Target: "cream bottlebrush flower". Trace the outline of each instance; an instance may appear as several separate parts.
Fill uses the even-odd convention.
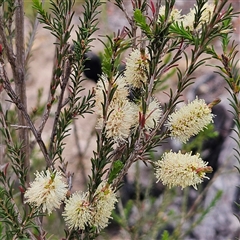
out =
[[[208,107],[203,99],[195,99],[195,100],[184,106],[180,109],[171,114],[168,118],[168,122],[166,124],[170,131],[170,136],[179,140],[184,143],[189,140],[189,138],[196,135],[205,128],[209,123],[213,122],[213,118],[214,116],[211,112],[211,108]]]
[[[73,193],[71,197],[67,200],[64,202],[66,203],[64,211],[62,215],[63,215],[65,221],[67,226],[71,229],[80,230],[84,230],[87,225],[89,225],[90,221],[92,217],[92,209],[89,203],[88,198],[88,193],[78,192],[74,193]]]
[[[148,61],[149,57],[147,53],[143,53],[138,49],[134,49],[126,60],[126,69],[124,73],[124,74],[126,78],[126,82],[130,85],[137,88],[141,88],[142,84],[142,82],[145,83],[147,82],[147,76],[146,72],[147,72],[149,68],[149,64]]]
[[[100,115],[102,114],[102,105],[104,101],[104,92],[108,91],[109,85],[109,83],[107,77],[104,75],[103,74],[100,80],[99,80],[97,84],[95,97],[97,110]],[[127,99],[128,93],[128,88],[125,86],[127,85],[124,77],[120,76],[114,81],[114,86],[117,86],[117,88],[115,92],[112,100],[114,101],[116,99],[120,101],[124,99]]]
[[[170,15],[170,20],[171,22],[178,21],[182,18],[181,14],[181,10],[176,9],[178,8],[173,8]],[[159,15],[161,16],[165,16],[165,6],[161,6],[159,10]]]
[[[106,134],[107,138],[113,138],[115,142],[125,141],[126,138],[130,135],[130,131],[131,127],[137,123],[138,117],[138,106],[133,103],[126,100],[121,100],[123,101],[118,101],[112,102],[109,106],[108,111],[109,115],[107,120],[106,123]],[[100,117],[97,126],[97,128],[102,128],[103,119],[101,118]]]
[[[183,27],[186,29],[188,28],[191,32],[192,31],[194,30],[194,26],[193,25],[195,21],[195,9],[190,9],[190,11],[187,15],[183,15],[182,22]]]
[[[203,9],[204,9],[201,16],[200,20],[200,24],[197,26],[197,30],[199,30],[201,28],[201,24],[209,22],[213,14],[214,9],[214,5],[212,4],[205,3]],[[182,21],[184,29],[185,28],[189,28],[190,31],[193,31],[194,29],[193,23],[195,22],[195,15],[196,11],[194,7],[193,9],[190,9],[190,12],[186,15],[184,15]]]
[[[202,23],[206,23],[210,21],[214,12],[214,8],[215,8],[214,4],[211,4],[205,3],[203,8],[204,10],[201,16],[200,20]]]
[[[104,228],[107,227],[109,221],[112,217],[111,216],[112,211],[114,208],[115,203],[117,202],[117,198],[110,185],[105,181],[103,181],[98,187],[95,194],[93,203],[94,211],[93,217],[90,225],[94,225],[98,230],[99,231]]]
[[[206,165],[209,163],[203,161],[199,156],[199,154],[195,155],[191,155],[191,153],[187,153],[183,154],[179,151],[178,153],[169,152],[164,154],[162,158],[156,162],[156,170],[155,174],[158,180],[163,182],[162,183],[170,188],[174,186],[181,186],[182,189],[188,186],[192,186],[197,190],[197,184],[200,184],[204,178],[208,178],[205,173],[212,172],[212,168]]]
[[[159,121],[160,118],[162,114],[162,110],[161,109],[160,104],[157,99],[152,99],[152,100],[148,106],[145,117],[145,122],[144,126],[148,131],[154,128]],[[140,107],[140,109],[140,114],[142,111]]]
[[[30,186],[27,190],[24,195],[25,199],[25,203],[28,203],[36,207],[41,207],[44,213],[47,209],[48,214],[50,214],[54,209],[59,208],[62,202],[65,198],[68,190],[68,187],[66,183],[62,180],[62,176],[61,172],[57,171],[52,172],[49,170],[45,170],[47,171],[38,172],[35,174],[36,176],[35,180],[31,183],[30,182]]]

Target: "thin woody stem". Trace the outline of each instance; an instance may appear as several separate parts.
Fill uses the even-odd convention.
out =
[[[65,76],[64,75],[63,80],[61,86],[61,92],[58,101],[57,111],[56,111],[54,120],[52,132],[50,140],[50,151],[51,155],[53,153],[54,139],[56,135],[57,128],[60,115],[63,104],[63,100],[66,87],[71,74],[71,65],[69,59],[66,63],[66,67]]]
[[[14,91],[11,86],[11,84],[7,76],[4,65],[1,60],[0,69],[0,78],[3,82],[3,86],[7,93],[11,99],[11,100],[16,106],[23,115],[26,121],[26,124],[23,126],[29,126],[31,130],[34,135],[37,142],[44,156],[47,163],[48,167],[51,167],[52,164],[45,145],[41,137],[36,129],[27,112],[24,105],[22,103],[20,99]],[[28,128],[24,128],[28,131],[29,131]]]
[[[27,113],[27,99],[26,94],[25,71],[25,59],[24,36],[24,4],[22,0],[17,0],[15,3],[16,7],[15,14],[15,33],[17,41],[16,42],[16,64],[14,74],[14,78],[16,94],[20,100],[23,107]],[[30,165],[30,161],[29,160],[30,156],[29,141],[29,132],[27,128],[22,128],[18,130],[19,134],[19,139],[22,143],[23,148],[21,150],[25,156],[24,165],[25,169],[29,169]],[[18,108],[18,115],[19,125],[26,126],[26,120],[22,111]],[[26,178],[26,186],[28,186],[29,180],[29,176],[27,173]]]

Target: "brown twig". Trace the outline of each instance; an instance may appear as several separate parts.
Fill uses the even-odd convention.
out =
[[[0,67],[0,77],[3,82],[3,86],[5,90],[9,96],[11,100],[22,113],[27,123],[28,124],[24,125],[24,126],[28,125],[30,128],[35,137],[36,141],[37,141],[40,148],[44,156],[48,166],[49,167],[53,166],[49,156],[45,145],[41,137],[36,129],[27,112],[24,105],[22,103],[20,99],[16,94],[13,89],[12,90],[11,84],[7,76],[6,71],[4,65],[1,60]],[[29,130],[25,129],[26,130],[28,131]]]
[[[50,141],[50,145],[49,149],[50,153],[53,151],[53,146],[54,140],[56,133],[57,128],[60,115],[63,104],[63,101],[66,87],[71,74],[71,64],[69,60],[67,60],[65,64],[66,64],[65,73],[65,74],[63,77],[63,79],[61,85],[61,91],[60,95],[58,99],[58,104],[57,109],[55,115],[52,132],[51,134]]]
[[[54,52],[55,50],[54,57],[54,62],[52,72],[52,74],[50,86],[47,103],[45,107],[45,109],[44,113],[42,117],[41,123],[38,129],[39,134],[41,135],[42,132],[49,117],[51,110],[52,106],[52,102],[54,98],[55,90],[51,89],[53,88],[56,89],[58,85],[58,81],[59,82],[54,73],[57,67],[56,59],[57,53],[56,55],[57,50],[55,47]]]
[[[16,4],[15,17],[15,32],[17,41],[16,42],[16,73],[14,81],[15,83],[15,89],[16,93],[20,100],[26,112],[27,112],[27,99],[26,94],[25,71],[25,58],[24,35],[24,8],[23,10],[24,5],[23,0],[19,0],[14,4]],[[29,137],[29,133],[28,129],[24,128],[20,128],[18,132],[19,132],[19,140],[23,143],[23,147],[22,151],[25,157],[24,162],[24,167],[29,170],[30,164],[30,158]],[[20,125],[26,126],[26,120],[22,111],[19,108],[18,113],[19,126]],[[30,185],[29,184],[29,174],[26,174],[26,186]]]

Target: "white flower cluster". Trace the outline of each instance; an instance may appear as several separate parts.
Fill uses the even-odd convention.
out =
[[[182,19],[181,12],[181,10],[176,9],[178,8],[173,8],[170,14],[170,22],[173,22],[178,21]],[[160,17],[164,17],[165,15],[165,6],[161,6],[159,10],[159,15]]]
[[[36,178],[35,179],[31,184],[30,182],[30,186],[26,191],[24,195],[25,199],[25,203],[28,203],[33,206],[39,208],[41,208],[43,212],[47,211],[49,215],[54,209],[58,209],[66,197],[67,191],[68,191],[67,184],[62,180],[62,176],[61,172],[57,171],[51,172],[48,168],[48,170],[40,172],[35,173]]]
[[[88,226],[93,226],[99,231],[107,226],[110,218],[111,218],[111,214],[115,204],[117,201],[116,195],[113,191],[110,185],[104,181],[98,186],[98,187],[93,197],[93,200],[90,204],[89,199],[89,193],[74,193],[66,202],[65,211],[63,212],[63,216],[69,229],[84,230]]]
[[[145,84],[147,81],[147,75],[149,64],[149,55],[140,51],[137,49],[136,49],[132,51],[127,59],[126,64],[126,69],[124,74],[128,84],[132,86],[137,88],[141,88],[143,82]]]
[[[31,183],[24,196],[25,198],[25,202],[35,207],[41,209],[44,213],[46,210],[49,215],[54,209],[59,209],[61,204],[65,201],[65,206],[63,214],[62,214],[69,229],[75,229],[84,230],[88,226],[93,226],[99,231],[107,226],[113,209],[116,202],[117,202],[117,198],[110,185],[104,180],[98,187],[93,197],[93,200],[90,204],[89,199],[89,192],[84,193],[82,192],[77,192],[73,193],[69,199],[66,199],[67,191],[67,184],[62,181],[62,177],[61,173],[57,171],[52,172],[49,170],[47,170],[40,173],[37,171],[35,180]]]
[[[214,115],[211,112],[211,108],[208,107],[208,106],[203,99],[200,99],[196,98],[195,100],[186,105],[185,105],[175,112],[168,116],[168,121],[166,124],[170,131],[170,136],[179,140],[184,143],[186,143],[190,138],[191,137],[196,135],[210,124],[213,120]]]
[[[209,23],[211,19],[214,12],[214,5],[212,4],[205,3],[203,7],[204,10],[203,11],[201,15],[200,22],[200,24],[196,27],[196,31],[197,30],[201,29],[201,25],[205,23]],[[195,6],[192,10],[191,8],[190,11],[187,15],[184,15],[182,19],[183,26],[184,28],[188,28],[191,31],[195,30],[194,29],[193,23],[195,22],[195,17],[196,11]]]
[[[95,210],[93,215],[92,224],[93,225],[99,230],[103,229],[103,228],[107,227],[108,223],[108,221],[111,217],[112,210],[114,209],[114,206],[117,201],[116,195],[108,184],[104,181],[98,186],[98,187],[95,194],[95,198],[93,203]]]
[[[97,84],[96,91],[96,109],[99,116],[98,122],[96,128],[101,129],[106,125],[106,134],[107,138],[112,138],[117,143],[124,141],[130,136],[131,130],[138,126],[139,122],[139,115],[143,115],[141,107],[141,104],[132,102],[128,99],[130,88],[141,88],[143,84],[147,84],[147,76],[149,60],[148,54],[144,53],[137,49],[135,49],[130,54],[126,62],[126,69],[123,76],[119,76],[111,82],[113,82],[111,86],[104,74]],[[144,127],[149,131],[155,127],[159,120],[162,113],[159,102],[155,99],[152,99],[147,108],[144,118]],[[107,101],[106,96],[113,88],[115,89],[114,94],[110,102],[103,102]],[[108,104],[108,112],[107,117],[105,120],[102,112],[104,104]]]
[[[182,24],[185,29],[190,29],[188,30],[192,31],[194,30],[194,26],[196,10],[196,5],[194,5],[194,8],[191,8],[188,14],[185,15],[181,15],[181,10],[179,10],[175,8],[173,8],[170,14],[170,16],[168,20],[170,22],[178,22],[179,26],[180,25]],[[210,22],[211,19],[214,12],[214,10],[215,6],[213,4],[205,3],[203,7],[203,11],[201,15],[200,22],[200,24],[196,27],[196,31],[197,30],[201,29],[201,26],[202,24]],[[165,14],[165,6],[161,6],[160,8],[159,15],[160,18],[164,18]]]
[[[195,155],[191,155],[191,153],[187,153],[183,154],[179,151],[178,153],[171,152],[165,153],[162,157],[156,164],[156,170],[155,174],[158,180],[163,182],[162,183],[170,188],[174,186],[181,186],[182,189],[188,186],[192,186],[197,190],[197,184],[200,184],[204,178],[208,178],[205,173],[212,172],[212,168],[206,165],[209,163],[203,161],[199,156],[199,154]]]
[[[66,223],[70,229],[79,229],[84,230],[87,225],[89,225],[90,221],[92,217],[92,210],[93,210],[88,200],[88,193],[78,192],[74,192],[71,197],[65,201],[65,210],[62,214],[64,218]]]
[[[162,158],[156,164],[156,170],[155,174],[158,180],[169,187],[178,186],[184,188],[188,186],[192,186],[197,190],[197,184],[201,183],[206,176],[206,173],[212,172],[212,168],[198,156],[200,154],[192,155],[189,153],[182,154],[181,152],[176,153],[170,152],[163,154]],[[179,140],[184,143],[189,140],[190,137],[194,136],[204,129],[209,124],[213,121],[213,116],[214,116],[211,112],[211,108],[207,105],[203,99],[196,99],[168,116],[168,120],[166,126],[169,130],[170,136]]]

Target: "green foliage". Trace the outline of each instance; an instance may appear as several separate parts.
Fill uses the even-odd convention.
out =
[[[182,37],[185,41],[189,41],[189,43],[193,43],[194,39],[194,37],[190,31],[188,29],[184,28],[182,24],[177,22],[177,21],[172,24],[171,23],[170,30],[170,31],[173,35],[174,33],[174,36],[178,37]]]
[[[38,228],[38,226],[32,221],[39,216],[37,211],[32,209],[29,214],[25,214],[21,216],[17,206],[17,201],[16,194],[14,188],[15,182],[11,178],[7,176],[7,172],[8,164],[5,164],[5,166],[1,166],[0,177],[0,181],[3,187],[0,187],[0,218],[2,223],[1,228],[2,233],[1,236],[8,240],[16,238],[23,239],[30,239],[31,234],[28,229]],[[16,169],[13,165],[14,172]]]
[[[164,231],[161,237],[161,240],[169,240],[170,238],[169,239],[169,235],[168,231],[164,230]]]
[[[136,9],[134,12],[134,20],[136,21],[136,25],[140,27],[146,35],[147,36],[150,38],[151,36],[151,30],[148,24],[147,23],[146,18],[142,13],[140,9]]]
[[[54,1],[50,0],[50,6],[51,14],[44,10],[43,5],[43,3],[38,0],[33,0],[33,8],[36,9],[40,16],[39,18],[40,22],[45,24],[45,28],[51,31],[51,32],[60,42],[59,41],[60,46],[66,43],[70,36],[70,33],[72,29],[70,26],[72,19],[73,15],[72,8],[74,4],[74,1],[70,0],[71,1],[58,1]]]
[[[104,46],[104,51],[102,55],[102,68],[103,72],[108,78],[109,79],[113,78],[114,76],[118,76],[120,63],[121,63],[121,57],[124,52],[131,46],[131,42],[130,41],[125,39],[126,35],[126,31],[125,33],[124,30],[122,32],[118,32],[118,36],[106,36],[107,41],[106,42],[102,42]]]
[[[3,21],[3,25],[7,32],[7,35],[11,43],[14,36],[14,31],[12,27],[13,27],[14,17],[14,13],[16,8],[14,0],[1,0],[0,2],[0,6],[4,9]]]
[[[118,160],[114,162],[113,165],[113,166],[110,173],[109,172],[109,176],[108,183],[111,184],[113,180],[113,178],[114,180],[122,169],[124,165],[120,160]]]

